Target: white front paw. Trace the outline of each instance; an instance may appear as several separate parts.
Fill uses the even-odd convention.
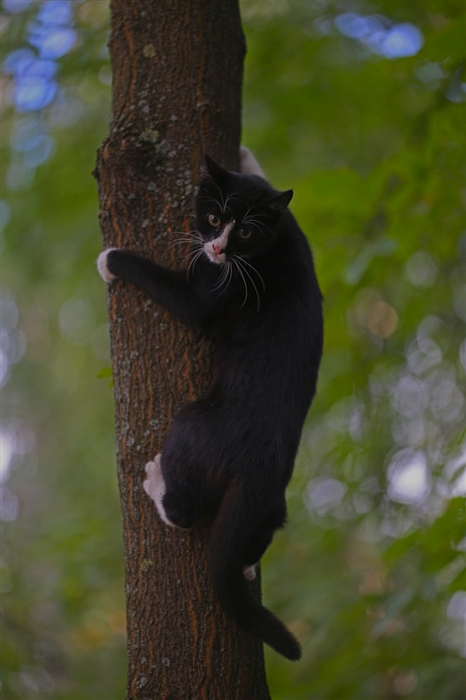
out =
[[[107,261],[108,255],[111,251],[118,250],[117,248],[109,248],[100,254],[97,260],[97,267],[100,274],[103,279],[106,283],[110,283],[117,278],[109,271]]]

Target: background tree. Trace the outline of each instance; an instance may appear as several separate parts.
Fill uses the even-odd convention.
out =
[[[248,44],[244,89],[244,143],[252,147],[276,187],[296,189],[292,207],[312,243],[326,300],[326,345],[317,398],[309,417],[294,478],[289,488],[290,524],[266,554],[263,569],[264,602],[291,624],[305,646],[303,662],[291,664],[266,651],[267,679],[273,700],[393,698],[458,700],[464,693],[465,539],[465,365],[464,120],[465,6],[457,0],[329,2],[243,2],[241,15]],[[31,3],[4,0],[0,24],[3,48],[1,240],[2,248],[2,552],[1,583],[4,603],[1,676],[5,697],[23,700],[40,696],[71,700],[122,697],[126,676],[123,560],[118,494],[114,468],[113,401],[106,377],[109,372],[108,330],[102,285],[93,265],[100,249],[95,188],[90,172],[97,148],[106,136],[111,74],[106,49],[109,15],[105,2]]]
[[[109,295],[117,429],[118,463],[125,543],[128,647],[128,698],[268,698],[261,643],[227,624],[208,583],[205,562],[205,529],[195,528],[188,533],[166,528],[158,519],[153,504],[143,492],[144,464],[160,451],[174,412],[207,388],[210,377],[209,346],[134,290],[111,285]],[[110,51],[113,76],[110,134],[100,149],[97,170],[101,204],[100,217],[105,247],[115,246],[137,250],[162,263],[179,266],[187,251],[171,244],[192,228],[192,198],[206,150],[221,162],[238,169],[244,43],[237,0],[221,3],[204,0],[190,0],[179,7],[168,1],[141,0],[131,4],[115,1],[111,5]],[[171,261],[167,260],[167,248],[172,251]]]

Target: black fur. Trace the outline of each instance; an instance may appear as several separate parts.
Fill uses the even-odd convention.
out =
[[[196,231],[193,235],[193,261],[189,271],[170,271],[128,251],[114,250],[107,253],[106,266],[110,274],[136,284],[170,312],[188,324],[214,334],[217,354],[213,382],[207,395],[184,408],[175,416],[162,452],[161,467],[167,490],[162,503],[169,521],[184,528],[191,527],[206,509],[213,519],[207,550],[208,567],[216,595],[226,613],[243,629],[256,635],[290,660],[301,658],[300,646],[287,627],[255,599],[243,574],[243,566],[257,563],[269,545],[275,531],[286,522],[285,490],[291,476],[303,424],[315,391],[323,339],[322,300],[307,240],[287,207],[293,192],[278,193],[260,176],[227,172],[207,157],[196,205]],[[212,262],[201,248],[204,242],[214,240],[232,220],[236,221],[227,241],[225,265]]]

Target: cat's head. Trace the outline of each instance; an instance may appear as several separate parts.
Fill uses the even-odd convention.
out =
[[[206,164],[202,171],[202,178],[198,195],[196,199],[196,227],[204,242],[204,252],[211,261],[217,264],[223,264],[237,256],[241,258],[253,258],[261,254],[271,246],[276,236],[278,224],[293,195],[292,190],[281,192],[276,191],[260,176],[228,172],[206,155]]]

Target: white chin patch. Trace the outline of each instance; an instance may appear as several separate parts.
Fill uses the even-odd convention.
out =
[[[211,261],[217,264],[225,263],[226,259],[225,253],[217,254],[212,248],[212,243],[210,242],[205,244],[204,245],[204,250]]]
[[[220,236],[211,241],[206,242],[204,245],[204,250],[209,259],[216,264],[222,264],[226,262],[226,255],[223,251],[227,248],[229,236],[236,222],[233,220],[226,225],[223,229]]]

